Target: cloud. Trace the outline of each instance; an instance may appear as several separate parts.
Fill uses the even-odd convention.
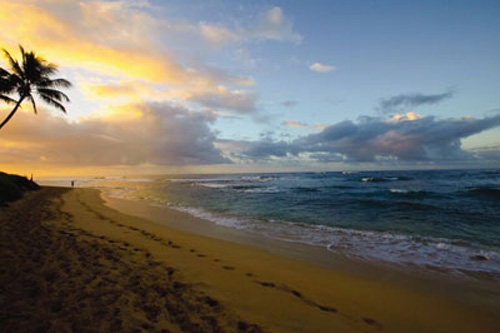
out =
[[[272,157],[287,157],[288,154],[297,155],[290,152],[294,146],[284,141],[274,141],[268,138],[261,140],[247,143],[247,148],[242,153],[242,157],[248,157],[252,159],[266,159]]]
[[[275,6],[261,15],[255,27],[247,31],[247,35],[255,38],[276,40],[283,41],[290,41],[299,44],[302,40],[302,36],[299,34],[293,31],[293,25],[292,20],[284,15],[283,10],[279,7]]]
[[[389,118],[387,121],[390,122],[398,122],[402,121],[415,120],[423,117],[421,115],[414,112],[409,112],[405,114],[403,114],[397,113]]]
[[[401,112],[409,111],[410,109],[418,107],[424,105],[431,105],[439,103],[454,96],[455,92],[453,90],[449,90],[445,92],[440,94],[428,94],[416,93],[402,94],[381,100],[378,106],[377,105],[377,110],[382,113]]]
[[[79,85],[86,98],[92,100],[104,100],[109,104],[114,105],[133,102],[151,101],[161,102],[166,100],[179,99],[196,103],[211,110],[226,113],[241,115],[254,113],[257,111],[256,106],[257,95],[255,93],[243,90],[232,90],[222,85],[212,88],[203,88],[198,91],[194,89],[190,91],[178,90],[168,90],[156,89],[146,84],[136,81],[101,82],[97,80],[86,81],[80,78]]]
[[[326,73],[335,70],[335,67],[331,65],[324,64],[318,62],[311,64],[309,68],[312,72],[313,71],[320,73]]]
[[[223,26],[219,25],[215,25],[203,22],[199,24],[199,29],[201,34],[203,38],[212,44],[219,45],[223,45],[235,42],[241,39],[241,37],[238,33],[234,32]]]
[[[117,105],[126,103],[148,101],[165,102],[166,100],[171,101],[175,99],[186,100],[192,96],[196,92],[179,89],[164,90],[160,87],[142,82],[138,80],[104,80],[97,78],[88,79],[80,76],[77,80],[77,86],[87,100],[102,102],[100,106],[107,105]]]
[[[156,48],[152,37],[159,21],[141,11],[127,6],[125,2],[70,2],[66,1],[44,2],[29,2],[3,2],[0,8],[0,25],[10,28],[0,30],[0,38],[9,49],[16,47],[19,43],[36,50],[52,61],[64,66],[83,68],[91,71],[114,76],[124,76],[171,84],[185,84],[194,78],[168,54]]]
[[[233,113],[244,114],[252,113],[256,111],[256,102],[257,96],[253,93],[240,90],[230,90],[220,85],[215,91],[205,92],[198,94],[193,94],[188,100],[199,103],[206,107],[213,109],[220,109],[233,112]]]
[[[293,128],[308,129],[318,129],[322,130],[329,126],[326,124],[319,124],[321,123],[309,125],[304,123],[299,122],[290,120],[285,120],[284,123],[287,127]]]
[[[301,154],[313,154],[317,159],[327,155],[329,161],[332,156],[342,156],[344,161],[359,162],[381,162],[385,160],[409,162],[443,162],[473,160],[477,160],[480,156],[471,152],[466,151],[461,148],[461,140],[470,136],[492,128],[500,126],[500,115],[478,119],[469,117],[461,118],[437,119],[431,116],[412,119],[402,119],[396,122],[370,117],[361,118],[358,122],[344,121],[330,126],[318,133],[307,135],[290,142],[266,140],[246,143],[247,148],[241,152],[239,156],[254,159],[267,159],[271,157],[280,157],[297,156]],[[491,156],[495,155],[495,150],[485,152]]]
[[[482,159],[492,161],[500,161],[500,145],[491,145],[493,146],[488,146],[478,147],[471,149],[471,152],[476,156],[477,156]]]
[[[194,101],[200,100],[203,104],[220,105],[228,112],[242,113],[243,108],[246,112],[256,109],[250,104],[255,103],[254,98],[250,93],[242,92],[237,88],[255,85],[254,78],[236,75],[186,57],[177,62],[176,47],[184,47],[186,43],[170,43],[170,39],[183,34],[199,34],[215,43],[223,43],[238,37],[232,32],[221,26],[206,23],[194,24],[185,21],[161,19],[150,14],[151,5],[146,1],[99,1],[83,2],[57,0],[37,2],[28,0],[20,2],[2,1],[0,8],[0,25],[10,29],[0,29],[0,39],[5,47],[11,50],[17,49],[19,43],[35,50],[48,59],[60,65],[62,69],[70,68],[87,77],[91,75],[105,80],[101,82],[79,82],[78,88],[88,97],[101,98],[108,95],[108,101],[113,94],[120,97],[120,102],[142,99],[167,100],[172,98]],[[230,105],[236,105],[235,111],[230,109]]]
[[[198,25],[199,32],[202,38],[209,43],[215,46],[221,46],[233,43],[254,40],[272,40],[286,42],[292,42],[296,44],[300,44],[303,38],[300,34],[294,31],[293,27],[293,23],[291,19],[285,15],[280,7],[276,6],[266,11],[259,14],[257,20],[246,27],[238,26],[232,29],[219,24],[203,22]]]
[[[78,78],[78,86],[86,98],[92,100],[107,100],[110,102],[116,102],[120,103],[144,100],[160,100],[170,95],[165,92],[156,90],[145,84],[138,81],[120,81],[104,82],[97,79],[87,80],[83,78]]]
[[[19,112],[2,131],[2,139],[0,143],[0,163],[32,165],[34,169],[39,165],[66,166],[90,166],[135,165],[146,164],[175,166],[231,163],[215,146],[216,136],[209,126],[215,119],[211,114],[194,112],[187,109],[163,103],[143,103],[132,105],[122,105],[118,117],[102,118],[89,117],[76,123],[71,123],[60,117],[55,117],[45,110],[41,110],[37,117],[28,112]],[[136,112],[135,117],[122,117],[128,112]]]

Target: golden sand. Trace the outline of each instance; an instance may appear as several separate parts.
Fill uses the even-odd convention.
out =
[[[211,332],[215,331],[274,332],[500,332],[500,322],[493,314],[439,297],[378,281],[363,279],[299,261],[271,254],[261,249],[184,232],[121,213],[104,205],[97,190],[44,188],[0,211],[2,263],[1,284],[3,288],[1,313],[2,331],[131,331],[158,332],[163,331]]]

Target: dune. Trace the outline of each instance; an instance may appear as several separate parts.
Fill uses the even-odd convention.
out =
[[[97,189],[66,189],[45,187],[41,190],[27,193],[24,198],[0,210],[2,265],[1,275],[2,297],[1,317],[3,332],[38,331],[222,332],[494,332],[500,331],[500,323],[493,313],[434,295],[380,281],[366,279],[274,254],[259,248],[185,232],[120,212],[105,205]],[[183,219],[185,215],[172,211],[170,218]]]

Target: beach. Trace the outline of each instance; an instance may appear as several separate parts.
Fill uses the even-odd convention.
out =
[[[268,332],[362,332],[375,331],[398,332],[494,332],[500,329],[494,294],[489,307],[476,306],[378,279],[370,279],[273,253],[264,249],[179,230],[120,212],[106,205],[97,189],[67,189],[46,187],[41,190],[26,194],[25,198],[2,209],[0,216],[2,224],[2,251],[5,255],[1,281],[3,289],[2,324],[4,331],[77,331],[212,332],[217,331]],[[170,219],[188,219],[189,215],[172,210]]]

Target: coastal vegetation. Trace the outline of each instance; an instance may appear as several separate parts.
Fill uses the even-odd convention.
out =
[[[37,190],[39,187],[36,183],[24,177],[18,175],[14,175],[0,172],[0,206],[7,202],[17,200],[22,198],[25,191]]]

